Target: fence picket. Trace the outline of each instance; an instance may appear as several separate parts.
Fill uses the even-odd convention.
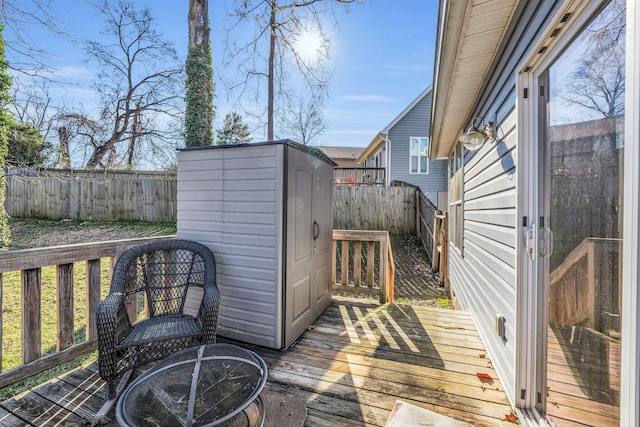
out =
[[[335,229],[362,230],[375,230],[388,231],[392,234],[415,234],[416,228],[416,204],[415,189],[410,187],[351,186],[335,186],[333,190],[334,216],[333,220]]]

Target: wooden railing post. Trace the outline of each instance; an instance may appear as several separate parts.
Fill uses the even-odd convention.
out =
[[[341,279],[342,283],[346,285],[349,281],[348,279],[349,247],[349,240],[342,240],[341,261]]]
[[[354,244],[354,257],[353,278],[353,282],[355,287],[359,287],[361,284],[361,271],[362,263],[361,265],[362,250],[362,246],[361,241],[355,241]]]
[[[87,272],[86,277],[86,293],[87,305],[86,328],[86,340],[97,338],[96,312],[100,299],[100,259],[86,260],[86,268]]]
[[[332,241],[332,261],[331,266],[332,268],[331,283],[333,283],[336,281],[337,269],[337,242],[334,237]]]
[[[388,245],[388,252],[389,272],[388,276],[387,295],[387,302],[391,303],[394,301],[395,271],[395,265],[391,245]]]
[[[28,363],[38,359],[41,357],[41,269],[36,268],[21,271],[22,301],[22,357],[23,363]]]
[[[3,303],[3,276],[1,272],[0,274],[0,344],[4,341],[2,340],[3,336],[3,309],[2,311]],[[2,360],[3,356],[2,345],[0,345],[0,372],[2,372]]]
[[[366,275],[367,287],[372,288],[374,284],[374,273],[375,265],[374,267],[375,251],[375,246],[374,241],[367,241],[367,266]]]
[[[388,264],[388,233],[385,235],[384,233],[380,238],[379,261],[379,270],[380,292],[379,299],[380,303],[384,304],[387,298]]]
[[[69,313],[74,313],[73,288],[73,263],[59,265],[56,267],[57,289],[57,325],[58,331],[56,349],[60,351],[70,347],[75,343],[74,326],[74,317]]]

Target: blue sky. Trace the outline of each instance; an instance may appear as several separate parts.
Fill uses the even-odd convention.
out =
[[[332,74],[328,100],[325,104],[324,114],[328,124],[327,130],[313,141],[313,145],[350,146],[365,146],[419,94],[432,82],[437,13],[437,0],[373,0],[361,5],[352,5],[349,13],[339,13],[340,30],[333,33],[331,70]],[[147,5],[156,19],[159,29],[168,39],[173,40],[182,58],[186,57],[188,0],[135,0],[136,5]],[[54,55],[53,62],[67,79],[79,82],[89,82],[97,72],[85,61],[82,50],[44,32],[32,31],[33,41],[48,49]],[[59,2],[56,7],[68,27],[80,39],[97,39],[103,22],[84,1]],[[230,71],[220,68],[223,52],[225,23],[232,0],[209,0],[215,78]],[[96,98],[91,92],[78,89],[61,92],[67,104],[89,104]],[[217,81],[216,95],[217,115],[214,126],[219,127],[225,114],[229,111],[223,85]],[[253,141],[263,140],[264,136],[256,134]]]

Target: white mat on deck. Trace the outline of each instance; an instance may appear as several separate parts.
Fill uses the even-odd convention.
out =
[[[398,400],[397,400],[389,416],[385,427],[407,427],[418,426],[422,427],[426,426],[449,427],[466,427],[470,424],[447,417],[429,410]]]

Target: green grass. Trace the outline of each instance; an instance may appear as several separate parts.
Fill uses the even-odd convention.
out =
[[[90,223],[85,221],[75,222],[35,219],[11,219],[12,233],[17,237],[15,247],[19,249],[75,243],[90,240],[92,236],[107,236],[103,240],[113,240],[175,234],[175,224],[154,224],[135,221],[105,221]],[[22,316],[21,273],[17,271],[2,273],[2,357],[1,366],[3,372],[22,365]],[[56,266],[41,268],[41,340],[42,356],[56,353],[57,319]],[[96,360],[98,352],[93,352],[6,387],[0,389],[0,402],[22,392],[35,387],[63,373]],[[86,341],[86,262],[74,263],[73,286],[75,343]],[[107,295],[109,288],[110,260],[106,258],[101,260],[100,269],[101,299]],[[143,305],[139,305],[139,311],[142,316]],[[30,243],[37,240],[38,244]]]
[[[3,273],[3,288],[2,319],[3,323],[2,346],[2,370],[5,371],[21,365],[22,345],[22,332],[21,287],[20,272]],[[55,267],[44,267],[41,271],[42,286],[41,291],[41,343],[43,356],[56,352],[57,318],[56,274]],[[81,342],[85,340],[86,310],[86,268],[84,262],[74,263],[74,326],[76,342]],[[101,300],[108,293],[109,273],[110,264],[108,259],[103,259],[101,263]]]

